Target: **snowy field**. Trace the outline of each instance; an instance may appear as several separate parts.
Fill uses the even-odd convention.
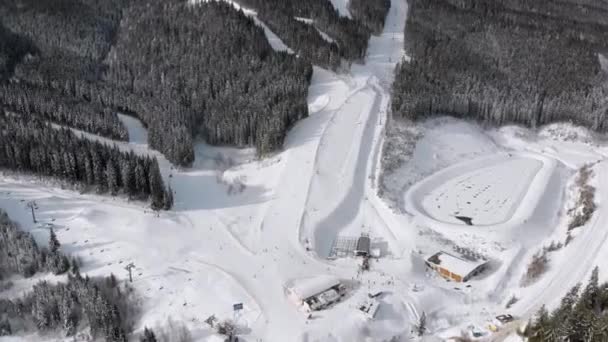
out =
[[[497,158],[485,158],[477,161],[455,166],[422,183],[412,191],[417,192],[408,199],[412,205],[420,204],[425,214],[441,222],[464,224],[458,217],[471,219],[472,225],[479,226],[488,226],[502,223],[510,219],[515,211],[521,203],[537,173],[543,166],[543,162],[536,159],[510,155]],[[422,188],[428,189],[427,193],[421,194]]]
[[[141,315],[136,328],[163,326],[170,317],[187,325],[196,341],[224,341],[203,321],[212,314],[221,319],[233,319],[232,304],[243,303],[244,310],[237,320],[240,341],[333,341],[414,341],[411,331],[424,311],[428,324],[428,341],[447,340],[476,325],[487,334],[479,340],[493,340],[485,326],[498,314],[509,313],[526,321],[543,303],[553,307],[571,286],[587,277],[595,265],[605,266],[608,255],[608,215],[602,203],[608,196],[608,145],[602,138],[567,124],[554,124],[536,131],[511,126],[489,130],[475,124],[450,118],[433,119],[410,128],[418,133],[410,155],[385,177],[393,202],[379,197],[380,163],[390,101],[390,89],[394,67],[405,56],[402,48],[407,5],[403,0],[393,0],[383,34],[371,39],[365,64],[354,64],[348,73],[338,74],[315,67],[308,100],[310,117],[297,123],[288,134],[283,151],[260,161],[253,150],[195,145],[196,160],[192,168],[177,168],[147,146],[147,132],[138,120],[120,115],[130,132],[130,143],[117,143],[118,148],[158,157],[164,179],[175,191],[175,210],[155,214],[143,203],[70,190],[35,179],[4,174],[0,179],[0,205],[42,244],[49,238],[44,223],[53,222],[64,252],[82,258],[82,272],[92,276],[113,273],[126,282],[125,264],[135,263],[133,285],[141,297]],[[571,243],[550,255],[549,270],[535,283],[524,287],[520,280],[532,255],[553,242],[566,240],[568,219],[567,208],[577,190],[573,177],[579,168],[591,165],[599,210],[585,226],[576,229]],[[285,294],[286,286],[301,278],[336,277],[348,285],[348,293],[342,301],[308,318]],[[448,282],[426,269],[423,258],[441,250],[452,251],[466,249],[488,258],[488,270],[465,284]],[[340,236],[357,236],[369,233],[374,247],[381,249],[381,258],[372,261],[370,271],[359,272],[359,260],[351,257],[327,261],[333,241]],[[377,317],[370,321],[357,308],[370,294],[383,290]],[[274,49],[289,50],[251,11],[245,11],[261,24]],[[27,288],[33,280],[15,279],[14,292],[0,293],[0,297],[10,297]],[[36,200],[40,225],[32,223],[25,202]],[[346,16],[348,0],[336,0],[331,2]],[[512,332],[509,327],[494,337],[506,338]],[[504,306],[512,296],[519,300],[508,309]],[[9,341],[32,341],[32,335]],[[455,216],[470,217],[471,226]],[[105,140],[85,133],[83,137]]]

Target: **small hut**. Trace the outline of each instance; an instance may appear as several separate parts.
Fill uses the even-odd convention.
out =
[[[359,256],[368,257],[370,253],[371,240],[368,234],[363,234],[358,238],[357,242],[356,247],[354,252],[355,256]]]

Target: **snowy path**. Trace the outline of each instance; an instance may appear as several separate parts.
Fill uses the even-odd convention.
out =
[[[608,210],[597,210],[590,223],[585,226],[582,231],[565,250],[565,254],[553,259],[551,265],[558,268],[557,272],[548,274],[549,279],[545,279],[528,294],[532,300],[526,301],[516,308],[522,317],[531,317],[543,305],[550,307],[558,303],[568,290],[578,283],[585,282],[594,267],[600,265],[604,260],[600,258],[602,250],[605,250],[608,243]],[[596,199],[600,206],[605,203],[608,198],[608,161],[603,161],[596,166],[595,173],[598,177]]]

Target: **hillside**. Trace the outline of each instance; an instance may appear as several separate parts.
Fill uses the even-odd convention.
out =
[[[309,342],[502,341],[551,341],[553,336],[572,341],[604,341],[608,315],[608,210],[608,140],[605,135],[607,7],[604,0],[519,1],[515,0],[323,0],[295,1],[110,0],[0,1],[0,308],[0,341],[218,342],[227,341]]]
[[[558,121],[566,121],[604,132],[608,126],[607,77],[601,68],[598,56],[608,50],[608,7],[605,2],[582,3],[573,1],[536,1],[532,2],[510,1],[468,1],[432,0],[428,1],[410,1],[411,9],[406,30],[407,50],[411,60],[400,66],[395,84],[392,108],[396,115],[411,119],[422,119],[435,115],[447,114],[499,125],[513,123],[534,127]]]
[[[262,29],[251,20],[223,2],[212,2],[191,6],[185,1],[172,2],[137,0],[127,2],[72,0],[62,0],[60,6],[25,0],[17,4],[11,1],[0,1],[1,30],[11,39],[2,48],[13,53],[5,58],[5,76],[0,87],[0,100],[3,108],[26,115],[39,116],[56,123],[114,139],[127,140],[127,133],[115,113],[119,111],[138,117],[150,131],[150,144],[174,163],[185,166],[193,164],[193,139],[201,138],[212,144],[223,144],[242,147],[255,146],[260,155],[280,149],[286,132],[296,121],[308,115],[305,101],[312,71],[310,64],[287,54],[274,51],[266,40]]]

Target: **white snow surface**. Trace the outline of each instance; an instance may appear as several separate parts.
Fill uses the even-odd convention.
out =
[[[135,263],[133,284],[143,303],[135,333],[146,327],[161,327],[170,317],[187,325],[196,341],[222,341],[221,337],[202,322],[212,314],[221,319],[233,318],[232,304],[243,303],[244,309],[238,320],[240,340],[253,341],[406,341],[423,311],[427,315],[429,341],[458,336],[472,324],[483,329],[497,314],[510,313],[525,322],[543,303],[553,308],[570,287],[587,278],[594,266],[599,265],[602,278],[607,279],[608,241],[608,213],[603,206],[608,195],[608,147],[604,138],[568,124],[553,124],[536,131],[513,126],[490,130],[461,120],[441,118],[417,124],[422,133],[409,162],[397,169],[392,179],[401,179],[393,189],[403,200],[395,211],[377,193],[380,154],[390,101],[390,90],[395,64],[404,58],[403,37],[407,6],[404,0],[393,0],[383,34],[371,38],[365,64],[354,64],[348,73],[337,74],[315,66],[308,99],[310,116],[296,124],[288,134],[282,151],[260,161],[254,151],[195,144],[196,161],[191,168],[175,168],[161,154],[148,148],[146,130],[134,117],[120,116],[130,132],[130,143],[115,142],[118,148],[157,157],[165,181],[175,190],[175,209],[154,214],[145,203],[75,191],[58,183],[43,182],[35,178],[5,174],[0,177],[0,206],[41,244],[49,238],[44,223],[54,222],[63,251],[83,259],[82,272],[92,276],[114,274],[123,282],[128,277],[123,265]],[[572,203],[575,170],[587,164],[592,166],[598,209],[588,224],[576,230],[573,242],[550,255],[550,267],[540,280],[524,288],[520,282],[532,255],[553,241],[565,241],[568,221],[565,203]],[[349,290],[341,302],[308,318],[284,295],[287,285],[310,277],[347,280]],[[457,247],[482,254],[489,259],[489,269],[466,284],[450,283],[425,268],[424,257],[442,250],[451,251]],[[325,259],[336,236],[355,236],[369,232],[373,247],[382,249],[382,258],[371,261],[371,271],[359,273],[357,259]],[[376,320],[369,320],[356,307],[371,293],[383,291]],[[16,279],[13,292],[0,292],[1,299],[17,296],[35,280]],[[38,202],[37,216],[43,225],[33,224],[25,203],[31,200]],[[454,218],[455,213],[474,218],[472,227]],[[514,295],[520,300],[507,311],[504,304]],[[113,143],[99,136],[78,132],[86,138]],[[20,336],[10,341],[34,341],[35,336]],[[514,336],[508,329],[501,336]],[[336,0],[334,6],[348,2]]]
[[[549,176],[553,170],[555,162],[551,159],[546,159],[532,155],[510,153],[485,157],[470,161],[464,162],[442,170],[411,188],[406,200],[406,207],[413,211],[420,210],[437,221],[459,225],[465,224],[455,216],[463,216],[471,218],[475,226],[495,226],[508,221],[515,213],[525,196],[543,195],[544,191],[542,186],[536,194],[529,191],[535,179],[539,179],[542,183],[547,177],[535,178],[542,168],[549,168]],[[516,182],[513,177],[517,169]],[[526,203],[534,203],[530,200]]]
[[[330,0],[330,1],[334,7],[339,13],[341,16],[351,18],[351,14],[349,8],[350,0]]]

